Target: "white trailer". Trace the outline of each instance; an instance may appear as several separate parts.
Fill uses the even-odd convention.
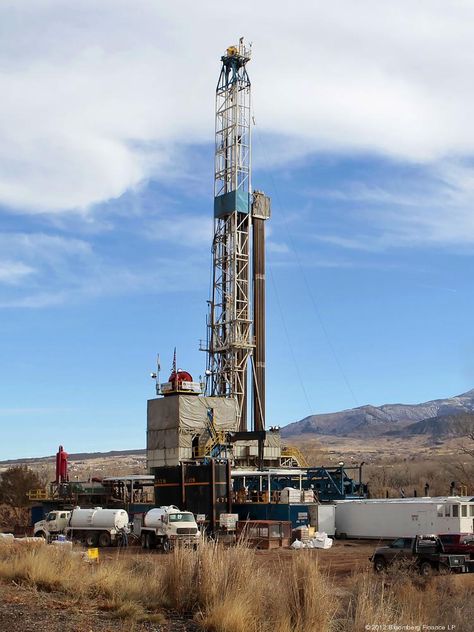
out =
[[[336,508],[335,513],[336,537],[387,539],[428,534],[453,533],[472,533],[474,529],[474,497],[423,497],[417,498],[343,500],[335,501]]]

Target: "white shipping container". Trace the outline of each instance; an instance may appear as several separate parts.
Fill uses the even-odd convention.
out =
[[[426,497],[422,498],[374,499],[348,500],[335,501],[335,517],[336,535],[340,537],[357,538],[377,538],[388,539],[400,537],[408,537],[416,535],[450,533],[472,533],[474,525],[474,498],[468,497]]]

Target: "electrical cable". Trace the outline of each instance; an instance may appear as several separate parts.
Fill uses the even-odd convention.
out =
[[[320,310],[313,293],[303,266],[299,257],[295,246],[293,237],[285,211],[285,208],[281,201],[277,185],[271,170],[270,175],[280,211],[282,211],[282,215],[287,235],[289,239],[291,249],[301,273],[301,276],[305,285],[307,293],[310,299],[317,318],[329,349],[337,366],[347,388],[357,406],[359,406],[359,402],[344,370],[334,346],[330,338],[329,334],[322,317]],[[268,155],[262,139],[256,125],[254,117],[252,117],[257,137],[262,149],[266,161],[268,162]]]
[[[314,414],[314,410],[308,396],[296,358],[293,345],[292,346],[281,305],[278,291],[271,266],[268,267],[272,284],[275,293],[276,301],[280,315],[280,316],[290,352],[292,357],[303,394],[307,403],[310,415]]]

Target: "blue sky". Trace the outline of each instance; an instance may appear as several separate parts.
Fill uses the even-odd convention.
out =
[[[95,3],[84,0],[73,7],[46,0],[33,7],[27,2],[6,3],[0,10],[2,37],[0,86],[5,97],[0,107],[0,459],[49,454],[61,443],[71,452],[145,447],[146,399],[153,396],[152,370],[159,351],[165,373],[177,345],[179,365],[198,377],[206,363],[197,341],[204,337],[211,260],[214,92],[222,50],[243,33],[254,45],[249,71],[253,84],[255,126],[253,130],[254,186],[271,195],[273,217],[268,224],[267,295],[267,423],[283,425],[312,413],[332,411],[367,403],[416,402],[458,394],[474,387],[472,260],[474,243],[474,126],[472,121],[474,46],[469,30],[474,10],[468,3],[418,2],[398,2],[396,11],[367,0],[357,3],[301,2],[295,15],[283,2],[275,13],[273,3],[241,3],[216,17],[212,2],[182,2],[179,8],[141,0]]]

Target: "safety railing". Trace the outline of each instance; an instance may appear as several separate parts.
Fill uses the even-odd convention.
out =
[[[281,451],[281,457],[282,465],[284,464],[283,461],[286,461],[285,465],[294,465],[298,467],[309,467],[306,459],[300,450],[300,449],[294,446],[284,446]]]
[[[44,500],[48,499],[48,492],[44,489],[38,489],[34,490],[30,490],[27,494],[28,499],[32,501],[35,500]]]

